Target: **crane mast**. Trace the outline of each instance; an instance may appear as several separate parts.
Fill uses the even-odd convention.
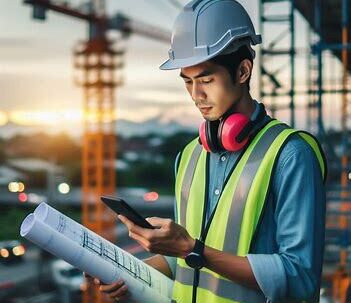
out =
[[[33,19],[46,20],[46,14],[49,10],[88,22],[89,28],[89,38],[85,41],[78,43],[74,48],[74,66],[79,72],[80,76],[76,83],[83,88],[83,115],[82,172],[82,221],[85,226],[112,242],[116,242],[115,234],[116,220],[115,216],[100,200],[100,195],[115,195],[116,180],[115,165],[117,144],[116,140],[115,123],[116,115],[115,104],[116,88],[122,85],[121,77],[118,73],[123,66],[123,56],[124,52],[118,45],[121,41],[110,41],[107,36],[107,31],[116,30],[120,32],[123,39],[134,33],[157,41],[169,43],[171,34],[169,32],[139,21],[133,20],[122,14],[118,13],[111,17],[107,17],[106,10],[106,4],[104,0],[94,0],[82,3],[78,6],[74,7],[67,1],[33,0],[24,0],[24,4],[33,5]],[[102,303],[111,301],[98,290],[97,286],[91,283],[83,294],[83,303]]]

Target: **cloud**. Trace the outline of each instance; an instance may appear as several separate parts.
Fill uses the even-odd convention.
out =
[[[0,98],[0,110],[40,110],[80,108],[82,104],[82,92],[80,88],[74,86],[70,78],[63,78],[45,75],[23,74],[0,74],[0,89],[1,93]]]
[[[29,47],[34,44],[32,39],[30,39],[27,37],[0,37],[0,43],[1,47],[0,49],[2,50],[6,48],[10,48],[13,49],[14,47],[17,48],[22,48],[23,50],[24,44],[27,48],[29,45]]]
[[[161,89],[157,90],[156,89],[152,90],[140,90],[131,95],[131,96],[137,100],[143,101],[148,103],[159,104],[166,104],[177,103],[177,104],[181,103],[187,98],[187,94],[184,92],[177,91],[171,92]]]

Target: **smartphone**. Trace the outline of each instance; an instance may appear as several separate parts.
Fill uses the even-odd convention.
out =
[[[101,199],[106,205],[116,213],[124,216],[134,223],[135,224],[141,227],[151,229],[156,229],[150,223],[128,204],[127,203],[127,202],[120,198],[117,198],[102,196]]]

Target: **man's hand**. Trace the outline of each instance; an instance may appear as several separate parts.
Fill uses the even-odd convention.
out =
[[[120,279],[115,282],[107,285],[100,285],[99,289],[100,291],[105,293],[112,299],[118,302],[131,302],[127,300],[130,298],[130,293],[128,292],[128,288],[125,284],[123,280]],[[96,281],[96,278],[95,280],[95,284],[100,284],[100,281]]]
[[[129,236],[137,241],[146,251],[163,255],[172,256],[183,258],[193,250],[195,243],[195,241],[182,226],[176,224],[173,220],[154,217],[145,219],[157,229],[149,229],[143,228],[135,224],[122,215],[117,216],[127,227],[129,231]]]
[[[102,284],[99,279],[91,277],[91,276],[85,273],[84,272],[84,276],[90,284],[91,283],[92,283],[99,286],[99,290],[107,295],[112,299],[118,302],[131,302],[129,301],[128,300],[130,295],[128,291],[128,287],[125,285],[124,281],[120,279],[115,282],[112,283],[107,285],[106,284]]]

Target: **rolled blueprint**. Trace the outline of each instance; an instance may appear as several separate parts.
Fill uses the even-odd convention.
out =
[[[41,203],[35,210],[34,213],[28,215],[21,224],[20,234],[43,249],[62,259],[83,271],[107,284],[114,282],[120,278],[124,280],[131,294],[131,300],[148,303],[168,303],[172,302],[172,295],[173,281],[164,275],[127,252],[51,207],[45,203]]]

